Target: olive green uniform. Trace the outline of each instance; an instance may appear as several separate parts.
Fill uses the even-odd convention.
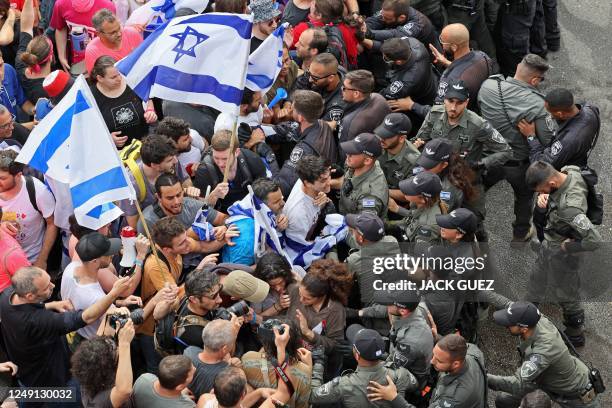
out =
[[[357,214],[363,211],[368,211],[376,213],[379,217],[384,218],[387,213],[389,194],[386,178],[377,161],[374,166],[367,172],[359,176],[353,176],[353,170],[348,170],[344,178],[340,194],[339,207],[340,213],[345,214],[353,213]]]
[[[440,228],[437,224],[436,219],[436,215],[442,214],[439,204],[437,203],[429,208],[420,208],[406,209],[400,208],[399,214],[404,217],[400,222],[400,226],[404,232],[404,236],[407,242],[436,244],[440,242]]]
[[[391,155],[387,150],[383,151],[382,155],[377,159],[383,172],[385,175],[389,189],[399,189],[399,182],[412,176],[412,171],[420,154],[417,148],[410,141],[405,141],[404,145],[400,151],[395,155]]]
[[[531,274],[527,300],[539,302],[545,300],[546,288],[550,286],[554,288],[553,299],[563,307],[564,322],[569,336],[581,336],[584,317],[584,312],[578,299],[579,295],[580,279],[579,275],[580,261],[578,253],[597,249],[602,239],[586,215],[588,207],[587,198],[588,188],[580,173],[580,169],[575,166],[566,166],[560,170],[568,175],[565,181],[555,192],[549,194],[546,217],[546,224],[544,228],[544,239],[538,252],[537,267],[536,271]],[[572,240],[564,244],[565,250],[561,246],[566,240]]]
[[[383,385],[387,384],[386,375],[390,375],[397,388],[399,394],[403,394],[406,391],[415,391],[418,387],[416,379],[409,371],[404,368],[395,368],[389,363],[380,362],[376,365],[371,367],[364,367],[358,366],[354,372],[345,371],[342,375],[325,384],[320,385],[319,376],[313,371],[312,389],[310,399],[310,404],[323,404],[340,403],[342,407],[348,407],[352,408],[363,407],[367,407],[372,405],[367,398],[367,388],[370,381],[375,381]],[[375,403],[377,407],[392,407],[391,402],[385,401],[379,401]]]
[[[425,385],[430,373],[430,366],[434,341],[431,329],[423,315],[415,310],[411,315],[404,318],[399,318],[393,322],[389,337],[391,342],[388,361],[393,361],[396,366],[405,368],[415,375],[421,388]]]

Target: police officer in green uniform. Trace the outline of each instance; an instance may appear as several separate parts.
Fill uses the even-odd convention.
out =
[[[344,214],[368,211],[375,213],[382,218],[386,216],[389,196],[389,192],[385,176],[376,159],[382,154],[382,150],[379,139],[372,133],[362,133],[353,139],[339,144],[346,155],[346,164],[348,169],[341,183],[339,206],[340,213]]]
[[[379,279],[380,273],[374,269],[374,259],[384,257],[391,257],[400,254],[400,249],[399,244],[395,237],[391,236],[385,234],[383,221],[375,214],[368,212],[364,212],[360,214],[347,214],[345,218],[346,222],[349,227],[358,248],[353,251],[346,260],[349,269],[356,278],[362,307],[370,306],[373,300],[374,294],[374,280]]]
[[[416,137],[418,144],[423,144],[431,139],[444,138],[450,141],[453,145],[453,150],[461,155],[479,175],[477,179],[481,193],[475,202],[469,202],[464,205],[472,210],[482,223],[485,216],[485,196],[480,183],[482,172],[502,165],[512,157],[512,152],[506,141],[497,130],[481,117],[467,109],[470,95],[464,82],[460,80],[454,80],[449,82],[443,105],[437,105],[432,107]],[[480,227],[478,236],[479,240],[485,239],[484,229]]]
[[[399,189],[399,182],[407,178],[412,175],[412,170],[420,153],[416,147],[405,139],[412,129],[412,125],[409,117],[402,113],[391,113],[385,117],[384,121],[373,132],[379,137],[383,152],[378,159],[381,168],[386,177],[387,183],[389,187],[389,196],[397,201],[404,201],[403,195]]]
[[[414,374],[419,384],[419,389],[423,389],[429,379],[434,340],[432,332],[423,313],[416,310],[419,306],[419,299],[415,292],[401,291],[392,291],[389,299],[392,303],[387,305],[387,311],[393,319],[389,338],[391,342],[388,361],[393,361],[396,366],[404,367]]]
[[[482,83],[478,96],[478,101],[482,116],[499,132],[512,148],[512,157],[502,166],[488,171],[484,181],[486,189],[504,178],[511,186],[514,194],[514,203],[513,242],[519,244],[531,238],[531,223],[534,193],[525,185],[525,173],[530,163],[529,158],[530,149],[528,141],[521,135],[518,126],[523,120],[535,123],[535,136],[543,146],[548,146],[554,135],[556,124],[545,108],[544,96],[538,89],[550,67],[545,59],[533,54],[527,54],[516,68],[516,75],[504,79],[503,75],[494,75]]]
[[[438,382],[433,391],[428,408],[487,408],[487,380],[483,354],[476,345],[468,343],[458,334],[449,334],[438,341],[433,350],[432,366],[439,372]],[[401,392],[397,393],[393,384],[382,385],[373,381],[368,390],[371,401],[379,400],[392,401],[393,407],[398,408],[416,408],[403,398]]]
[[[408,242],[434,244],[439,242],[440,232],[436,222],[436,215],[448,212],[445,204],[440,201],[440,193],[442,186],[439,177],[435,174],[428,172],[422,172],[401,182],[399,186],[407,201],[410,202],[410,209],[393,206],[392,210],[404,218],[399,223],[400,228],[402,228],[404,240]]]
[[[496,306],[503,306],[502,310],[495,311],[493,316],[496,323],[507,328],[512,335],[521,337],[518,348],[522,363],[513,376],[488,375],[488,384],[491,389],[503,392],[497,395],[495,403],[497,408],[518,408],[524,395],[539,388],[545,392],[563,408],[595,408],[600,406],[589,375],[589,368],[579,359],[571,355],[557,328],[549,319],[542,315],[535,305],[525,301],[511,302],[499,295],[495,295],[503,301],[495,301]]]
[[[370,381],[386,384],[388,375],[396,385],[399,392],[412,391],[417,390],[417,382],[415,378],[409,371],[402,367],[396,368],[391,364],[383,362],[386,356],[384,341],[379,333],[374,330],[367,329],[359,325],[355,324],[347,327],[346,336],[352,346],[353,355],[357,362],[357,369],[353,372],[345,372],[340,376],[325,384],[321,384],[322,376],[320,372],[321,365],[315,364],[312,374],[310,404],[326,404],[337,403],[341,406],[353,408],[360,407],[366,407],[370,405],[367,396],[367,387]],[[376,406],[385,407],[392,407],[391,403],[383,402]]]
[[[442,185],[442,189],[440,193],[440,199],[446,203],[451,211],[462,206],[464,199],[464,192],[452,183],[450,177],[450,165],[453,146],[449,141],[443,138],[439,138],[428,141],[423,150],[416,163],[418,167],[415,171],[421,169],[439,175]],[[461,171],[455,172],[452,177],[461,177],[461,181],[465,189],[476,190],[472,185],[473,181],[468,179],[465,173],[470,172],[466,165]],[[457,156],[456,161],[464,161]]]
[[[584,311],[578,299],[580,283],[579,272],[580,262],[579,253],[597,250],[602,239],[587,216],[588,204],[588,187],[577,166],[564,166],[560,172],[547,162],[537,161],[530,165],[526,173],[526,182],[529,187],[539,193],[535,221],[544,227],[542,231],[537,234],[542,237],[537,260],[537,270],[531,275],[527,300],[542,301],[548,287],[554,287],[554,300],[562,306],[565,327],[565,332],[575,346],[584,346],[583,326],[584,322]]]

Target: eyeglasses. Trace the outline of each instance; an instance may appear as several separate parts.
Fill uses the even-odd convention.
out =
[[[336,74],[333,73],[332,73],[319,77],[312,74],[310,74],[310,79],[311,77],[312,81],[316,82],[322,79],[323,79],[327,78]]]
[[[442,36],[440,34],[439,39],[439,43],[442,45],[449,45],[454,43],[449,42],[445,42],[442,40]]]
[[[110,32],[99,31],[99,33],[103,34],[106,36],[112,37],[117,36],[122,32],[121,28],[118,28],[117,30]]]
[[[12,115],[10,120],[7,123],[0,125],[0,129],[3,130],[9,129],[13,124],[15,119],[16,118]]]
[[[215,292],[211,294],[206,294],[200,295],[203,297],[213,300],[217,298],[220,294],[223,288],[223,286],[221,283],[219,286],[219,289]]]
[[[362,92],[362,91],[357,89],[351,88],[345,87],[347,86],[342,85],[341,88],[342,91],[349,91]]]

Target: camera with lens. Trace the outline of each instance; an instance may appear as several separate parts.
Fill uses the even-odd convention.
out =
[[[257,329],[257,335],[263,340],[267,339],[273,341],[275,336],[273,329],[276,328],[281,336],[285,331],[285,327],[282,326],[283,323],[278,319],[268,319],[260,324]]]
[[[239,317],[246,315],[249,311],[249,307],[246,301],[242,300],[227,308],[219,308],[214,311],[214,319],[231,320],[231,315],[232,313]]]
[[[121,328],[127,323],[128,319],[132,319],[134,325],[139,325],[143,323],[144,319],[144,311],[141,307],[130,312],[130,314],[126,315],[120,312],[115,312],[108,315],[108,322],[111,327],[116,331],[117,331]]]

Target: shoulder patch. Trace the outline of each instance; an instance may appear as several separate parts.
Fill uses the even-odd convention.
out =
[[[398,81],[395,81],[391,84],[389,89],[390,91],[390,93],[395,94],[399,92],[403,87],[404,85],[402,81],[396,80]]]
[[[561,141],[558,140],[554,142],[551,147],[551,152],[553,156],[556,156],[563,148]]]
[[[302,156],[304,152],[302,148],[300,147],[295,147],[292,151],[290,155],[290,161],[293,163],[297,163],[300,159]]]
[[[529,356],[529,361],[532,362],[537,365],[541,364],[542,360],[542,356],[538,354],[533,354]]]
[[[454,408],[459,406],[455,403],[455,401],[445,398],[441,398],[441,399],[437,401],[434,404],[436,405],[432,405],[431,408]]]
[[[448,82],[447,84],[446,80],[440,80],[438,90],[438,96],[439,98],[443,98],[445,96],[448,86]]]
[[[375,208],[376,202],[374,198],[365,198],[362,200],[362,204],[363,208]]]
[[[587,216],[583,213],[576,215],[572,221],[573,224],[580,229],[586,231],[590,230],[593,226],[591,222]]]
[[[503,137],[497,130],[493,128],[492,130],[492,134],[491,136],[492,140],[498,143],[505,144],[506,142],[506,141]]]
[[[529,381],[533,380],[532,376],[537,372],[538,368],[538,364],[530,360],[523,362],[523,363],[520,368],[520,376],[524,379]]]
[[[413,35],[412,30],[414,26],[414,24],[413,22],[409,22],[402,27],[405,32],[409,35]]]
[[[329,115],[332,120],[337,121],[341,120],[342,117],[344,112],[343,109],[339,108],[333,108],[329,110]]]

